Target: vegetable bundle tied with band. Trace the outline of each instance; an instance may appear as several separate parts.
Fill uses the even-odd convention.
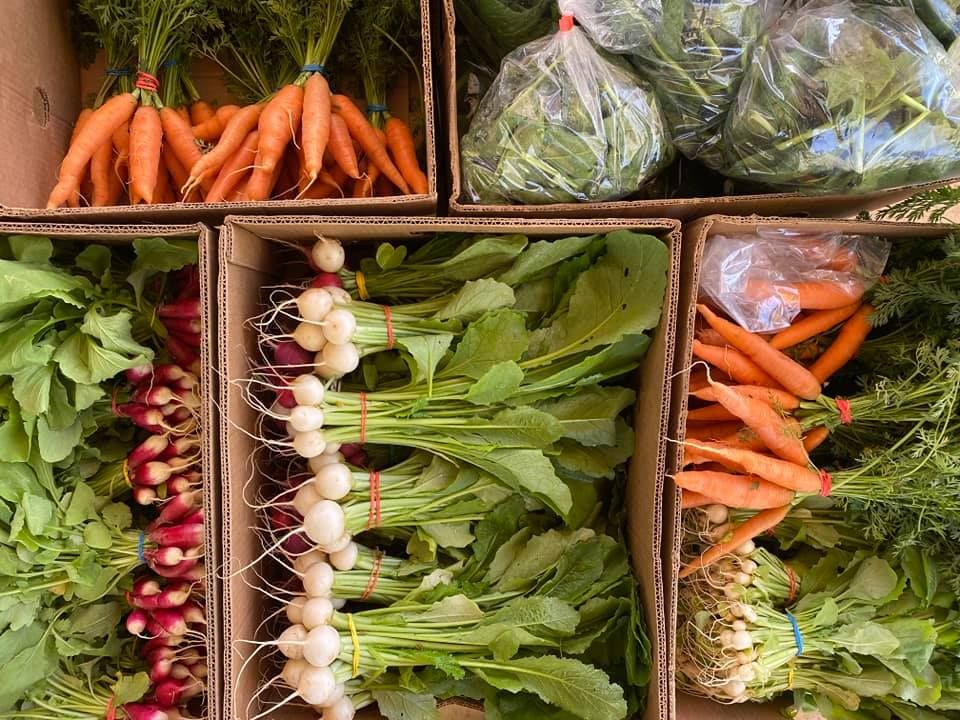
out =
[[[465,193],[471,202],[485,203],[508,202],[539,204],[615,200],[635,193],[671,161],[673,154],[656,98],[622,62],[597,50],[584,33],[570,21],[554,34],[518,48],[504,59],[500,73],[486,94],[461,145]]]
[[[960,72],[949,63],[942,46],[908,7],[892,7],[861,2],[820,0],[784,15],[755,49],[736,100],[727,115],[723,132],[724,174],[778,187],[813,192],[864,192],[942,179],[960,173]]]

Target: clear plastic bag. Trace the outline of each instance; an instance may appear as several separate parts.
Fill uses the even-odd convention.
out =
[[[518,48],[504,59],[498,76],[482,100],[460,145],[465,194],[473,202],[489,204],[503,201],[530,204],[616,200],[636,192],[672,160],[673,153],[656,98],[622,61],[600,53],[580,28],[571,27]]]
[[[738,91],[745,67],[745,59],[773,19],[782,11],[782,0],[663,0],[664,21],[653,37],[638,46],[631,62],[653,83],[675,145],[687,158],[700,160],[711,167],[718,168],[723,164],[718,146],[725,116]]]
[[[583,26],[593,41],[602,48],[611,52],[622,54],[634,53],[647,46],[662,26],[664,9],[661,1],[668,3],[672,0],[559,0],[560,13],[574,16],[579,24]]]
[[[917,15],[938,39],[942,42],[945,47],[950,47],[960,33],[960,2],[956,0],[914,0],[914,5]]]
[[[864,192],[948,178],[960,174],[960,72],[949,61],[942,46],[909,8],[865,2],[815,0],[784,14],[754,51],[736,99],[726,116],[722,140],[725,174],[777,187],[808,192]]]
[[[803,309],[816,310],[816,303],[801,302],[801,287],[805,301],[819,283],[827,283],[833,297],[848,296],[853,303],[876,283],[883,271],[890,249],[890,242],[874,237],[846,235],[837,232],[819,233],[803,233],[787,230],[762,228],[755,233],[715,236],[707,243],[702,260],[700,293],[746,329],[759,333],[773,332],[787,328]]]

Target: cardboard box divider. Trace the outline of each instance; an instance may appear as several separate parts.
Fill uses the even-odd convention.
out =
[[[377,198],[340,198],[320,200],[281,200],[265,202],[183,203],[149,205],[45,209],[46,199],[54,185],[77,114],[86,97],[80,92],[100,85],[98,69],[84,70],[79,65],[69,31],[68,0],[12,0],[4,5],[4,23],[0,25],[0,44],[6,61],[0,87],[0,217],[48,222],[99,223],[125,222],[134,223],[157,222],[169,223],[220,222],[226,214],[313,213],[320,212],[357,215],[400,214],[437,214],[437,152],[430,0],[419,0],[422,36],[419,64],[423,89],[425,168],[429,185],[428,194]],[[230,99],[219,71],[212,71],[213,62],[197,65],[198,85],[223,103]],[[411,97],[405,94],[408,107],[392,106],[397,116],[407,117]]]
[[[662,319],[637,375],[639,392],[634,414],[637,450],[630,465],[627,490],[629,543],[652,648],[652,673],[644,720],[666,720],[668,704],[665,695],[669,686],[661,571],[661,505],[667,449],[665,441],[669,416],[676,304],[679,292],[679,223],[672,220],[557,220],[287,217],[228,217],[220,233],[219,318],[219,353],[223,360],[221,389],[221,464],[230,482],[223,499],[223,604],[224,720],[249,717],[248,706],[264,678],[256,660],[249,660],[253,647],[242,640],[262,639],[260,624],[273,601],[257,592],[255,569],[249,567],[262,551],[250,530],[258,525],[256,513],[245,501],[259,482],[251,462],[257,445],[248,432],[256,427],[257,413],[249,407],[234,380],[248,376],[250,358],[256,358],[256,335],[245,321],[261,312],[261,286],[281,281],[283,268],[277,266],[276,243],[311,244],[315,232],[372,248],[375,241],[415,242],[435,232],[526,234],[532,238],[559,237],[627,229],[650,232],[664,239],[671,253]],[[483,716],[475,707],[453,703],[441,707],[444,720],[465,720]],[[314,716],[308,709],[288,707],[267,716],[296,719]],[[357,717],[377,717],[375,712],[364,712]]]
[[[0,237],[14,234],[50,237],[54,240],[67,240],[85,244],[128,245],[138,238],[159,237],[197,239],[199,258],[198,266],[202,303],[203,341],[201,345],[202,388],[201,421],[202,434],[201,463],[203,478],[204,534],[207,600],[205,609],[208,629],[206,642],[208,675],[206,699],[210,709],[219,707],[222,684],[221,651],[223,646],[220,621],[219,584],[215,571],[219,564],[219,514],[218,459],[214,453],[215,430],[219,424],[216,418],[216,397],[213,370],[216,364],[213,328],[214,314],[209,282],[216,274],[216,234],[203,224],[183,225],[79,225],[24,223],[0,223]],[[218,717],[210,712],[209,717]]]
[[[669,425],[669,437],[679,441],[684,439],[688,401],[689,377],[696,316],[696,304],[700,281],[701,261],[705,245],[714,235],[755,231],[759,228],[778,228],[808,232],[838,231],[850,234],[875,235],[896,241],[914,238],[943,237],[951,232],[950,225],[940,225],[829,219],[804,219],[781,217],[737,217],[725,215],[714,215],[697,220],[683,227],[681,267],[681,296],[679,301],[674,376],[672,382],[672,413]],[[682,535],[680,531],[680,493],[671,479],[672,474],[680,469],[682,452],[680,443],[672,443],[669,450],[663,513],[664,531],[663,555],[665,591],[665,611],[668,628],[667,664],[670,669],[668,691],[664,699],[669,705],[669,717],[685,720],[763,720],[780,716],[778,703],[724,705],[678,691],[675,680],[678,578]]]
[[[828,217],[851,216],[862,210],[878,209],[911,196],[917,192],[947,184],[946,180],[855,195],[828,194],[804,195],[798,193],[770,192],[761,194],[706,197],[690,197],[533,205],[496,204],[480,205],[470,202],[464,192],[460,159],[460,136],[468,128],[460,128],[458,116],[456,43],[455,34],[455,0],[442,0],[441,41],[440,45],[443,94],[441,117],[447,134],[451,188],[448,211],[455,216],[477,216],[558,218],[625,217],[641,218],[670,217],[686,221],[713,214],[742,215],[750,214]]]

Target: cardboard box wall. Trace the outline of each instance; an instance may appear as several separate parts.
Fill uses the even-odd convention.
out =
[[[248,717],[244,709],[264,678],[255,662],[242,666],[252,647],[239,641],[252,638],[272,602],[251,588],[256,579],[251,570],[238,574],[262,553],[259,540],[249,529],[258,525],[256,514],[243,499],[256,443],[246,433],[255,426],[257,414],[247,405],[238,386],[230,381],[247,376],[250,358],[255,357],[255,336],[244,320],[260,313],[260,287],[282,279],[282,268],[276,267],[275,241],[311,244],[317,231],[348,243],[363,243],[373,248],[378,241],[404,242],[424,239],[437,232],[526,234],[533,238],[605,233],[619,228],[650,232],[664,239],[671,254],[662,319],[637,376],[639,393],[635,411],[636,451],[630,466],[627,491],[629,544],[652,647],[652,674],[644,720],[665,720],[668,706],[665,696],[668,686],[661,567],[661,504],[667,448],[665,442],[669,411],[679,272],[679,223],[671,220],[535,220],[513,219],[330,218],[320,217],[257,218],[229,217],[220,233],[219,320],[220,356],[224,359],[221,404],[222,466],[230,481],[222,509],[224,577],[223,616],[224,720]],[[445,720],[480,719],[483,714],[469,705],[450,703],[441,708]],[[308,711],[289,707],[268,716],[293,720],[313,717]],[[250,483],[255,492],[256,478]]]
[[[696,317],[696,304],[700,282],[701,260],[706,243],[715,235],[742,232],[751,233],[762,227],[796,230],[808,233],[833,231],[880,236],[891,240],[945,236],[951,231],[949,226],[941,225],[883,222],[863,222],[854,220],[802,219],[779,217],[740,217],[716,215],[703,218],[684,226],[683,233],[681,267],[681,294],[678,307],[677,338],[672,395],[674,399],[670,424],[670,437],[682,441],[685,435],[686,416],[688,407],[689,369],[692,362],[692,347]],[[669,717],[684,720],[764,720],[780,716],[777,703],[724,705],[677,691],[675,678],[678,573],[680,565],[680,493],[670,477],[680,468],[682,451],[679,443],[673,443],[668,454],[668,466],[664,499],[664,553],[663,557],[668,633],[667,659],[671,670],[666,701],[670,704]]]
[[[41,236],[87,244],[126,245],[141,237],[160,237],[194,239],[198,242],[200,286],[202,305],[203,339],[200,360],[203,373],[201,378],[202,400],[200,420],[202,431],[201,466],[204,480],[203,491],[205,544],[206,588],[208,599],[206,604],[207,634],[206,643],[208,675],[206,680],[209,717],[217,717],[211,710],[219,707],[222,684],[220,605],[216,600],[221,593],[215,571],[219,564],[219,488],[217,484],[219,459],[214,451],[214,428],[218,427],[216,416],[216,398],[213,370],[216,364],[213,325],[214,316],[210,280],[216,276],[216,234],[204,225],[145,225],[141,226],[40,224],[36,223],[0,223],[0,236],[15,234]]]
[[[60,222],[154,222],[177,223],[203,221],[217,223],[227,214],[254,213],[433,214],[437,213],[437,175],[435,106],[429,0],[420,0],[422,41],[420,57],[415,58],[422,71],[425,157],[429,188],[428,194],[365,199],[287,200],[253,203],[186,203],[45,210],[46,199],[53,188],[75,120],[83,103],[99,86],[102,75],[102,63],[86,70],[80,67],[69,32],[68,10],[69,0],[4,0],[0,37],[0,195],[0,217]],[[193,77],[203,97],[225,103],[231,100],[223,84],[223,73],[213,62],[197,62]],[[402,118],[413,105],[420,88],[412,81],[390,107]]]
[[[851,217],[861,211],[881,208],[920,192],[946,183],[936,182],[856,195],[807,195],[771,192],[763,194],[611,201],[607,202],[565,203],[538,205],[515,205],[511,204],[479,205],[471,203],[464,192],[460,159],[460,137],[468,128],[459,127],[458,115],[455,0],[442,0],[441,44],[440,49],[443,93],[441,114],[447,134],[451,191],[448,208],[451,215],[508,217],[512,216],[577,218],[584,217],[670,217],[686,221],[712,214],[746,215],[750,214],[831,217]]]

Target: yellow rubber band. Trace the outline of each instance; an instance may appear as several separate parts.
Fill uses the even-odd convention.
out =
[[[352,678],[356,678],[359,674],[360,660],[360,646],[358,634],[352,613],[347,615],[349,631],[350,631],[353,648],[352,661]]]
[[[355,280],[360,298],[365,301],[369,299],[369,296],[365,282],[365,277],[362,271],[357,271],[355,274]]]
[[[129,471],[128,461],[124,460],[122,464],[122,472],[124,480],[128,487],[132,488],[133,486],[132,480],[130,476]]]
[[[787,679],[787,686],[789,690],[792,690],[794,685],[794,667],[791,665],[788,670]]]

